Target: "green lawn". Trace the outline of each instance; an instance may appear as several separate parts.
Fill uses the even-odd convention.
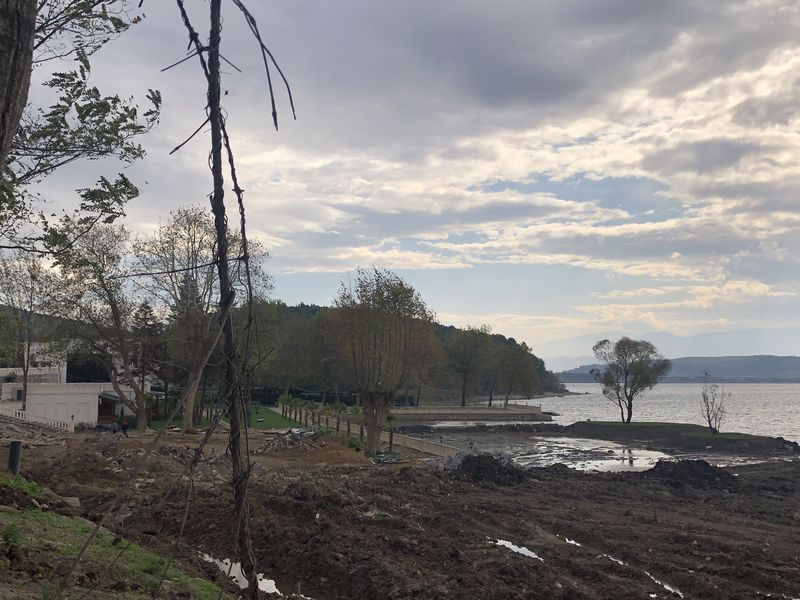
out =
[[[285,418],[279,413],[267,407],[258,405],[254,405],[252,418],[251,422],[251,426],[258,429],[287,429],[293,427],[301,427],[301,424],[293,420]]]
[[[267,407],[259,405],[253,405],[253,410],[251,426],[258,429],[287,429],[293,427],[300,427],[301,423],[282,417],[279,413],[274,411]],[[153,429],[159,429],[163,427],[165,420],[152,420],[150,426]],[[210,421],[204,418],[196,426],[199,430],[210,426]],[[183,427],[183,422],[182,418],[177,418],[172,421],[172,426],[177,427]],[[223,417],[226,422],[227,417]]]

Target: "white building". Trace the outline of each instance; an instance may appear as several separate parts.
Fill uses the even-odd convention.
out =
[[[119,399],[110,382],[88,383],[67,383],[67,360],[49,356],[44,347],[37,347],[34,352],[34,357],[28,372],[28,381],[25,413],[78,425],[87,425],[92,426],[98,423],[107,423],[123,415],[133,414]],[[22,368],[0,368],[0,407],[20,410],[22,402]],[[133,395],[132,391],[123,385],[123,391],[130,399]]]

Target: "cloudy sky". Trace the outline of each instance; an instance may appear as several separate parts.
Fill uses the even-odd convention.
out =
[[[279,92],[280,132],[272,130],[260,54],[242,19],[227,1],[222,53],[244,72],[228,69],[224,77],[225,101],[248,205],[250,230],[268,246],[277,299],[328,304],[346,272],[372,265],[397,270],[424,295],[443,323],[490,324],[494,330],[536,344],[600,331],[667,331],[682,335],[731,329],[800,326],[800,202],[800,135],[800,7],[795,0],[652,0],[455,0],[383,2],[372,0],[249,0],[263,34],[292,84],[298,119],[292,122],[285,95]],[[143,22],[95,56],[93,80],[105,90],[142,96],[148,87],[160,89],[165,100],[161,124],[147,139],[148,158],[127,171],[144,191],[129,211],[129,224],[135,231],[150,228],[174,206],[204,202],[211,183],[206,163],[208,137],[198,138],[175,156],[166,154],[204,120],[204,84],[195,61],[161,74],[160,69],[185,55],[186,41],[174,2],[145,0]],[[51,193],[64,195],[116,166],[94,163],[50,180]],[[203,2],[193,1],[196,26],[207,29]]]

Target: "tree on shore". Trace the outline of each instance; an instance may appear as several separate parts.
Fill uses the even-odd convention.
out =
[[[708,373],[705,373],[705,381],[701,393],[701,409],[702,415],[710,430],[714,435],[718,434],[722,423],[726,415],[726,401],[731,396],[730,392],[725,392],[724,388],[716,384],[709,384],[708,379]]]
[[[373,454],[379,450],[382,429],[397,392],[405,388],[420,359],[419,348],[432,326],[434,317],[417,291],[400,277],[390,271],[374,269],[357,269],[355,281],[349,285],[343,284],[335,300],[341,338],[351,358],[354,378],[361,401],[367,434],[366,451]]]
[[[448,337],[446,341],[446,348],[450,363],[450,367],[457,376],[461,392],[461,407],[466,406],[467,393],[473,380],[481,368],[485,360],[490,331],[487,325],[479,327],[468,326],[464,329],[455,329]]]
[[[594,356],[605,366],[601,369],[592,369],[591,373],[595,380],[602,385],[602,394],[619,408],[622,423],[631,423],[634,401],[643,393],[651,389],[671,371],[671,362],[660,355],[653,344],[644,340],[634,340],[627,337],[623,337],[614,344],[607,339],[599,341],[593,348]]]

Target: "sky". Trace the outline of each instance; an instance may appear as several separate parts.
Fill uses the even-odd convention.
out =
[[[281,130],[272,128],[265,76],[258,47],[232,2],[225,1],[222,54],[243,72],[227,67],[223,77],[224,101],[247,205],[249,231],[269,248],[275,299],[329,305],[341,281],[358,266],[394,269],[418,289],[443,324],[488,324],[495,331],[536,345],[591,333],[664,331],[683,336],[736,329],[800,326],[800,202],[800,120],[800,5],[794,0],[644,2],[640,0],[455,0],[384,2],[369,0],[249,0],[263,36],[291,83],[298,119],[292,120],[286,95],[274,78]],[[135,231],[147,231],[181,204],[204,204],[211,185],[207,164],[207,131],[171,157],[168,152],[205,120],[203,77],[195,60],[165,72],[159,70],[184,56],[188,41],[172,1],[144,0],[142,21],[93,57],[92,81],[103,90],[143,98],[148,87],[160,89],[164,102],[160,125],[142,141],[149,156],[124,170],[143,190],[129,208],[126,223]],[[122,167],[96,161],[65,170],[43,186],[54,204],[74,202],[74,190]],[[207,31],[207,3],[189,2],[196,28]]]

